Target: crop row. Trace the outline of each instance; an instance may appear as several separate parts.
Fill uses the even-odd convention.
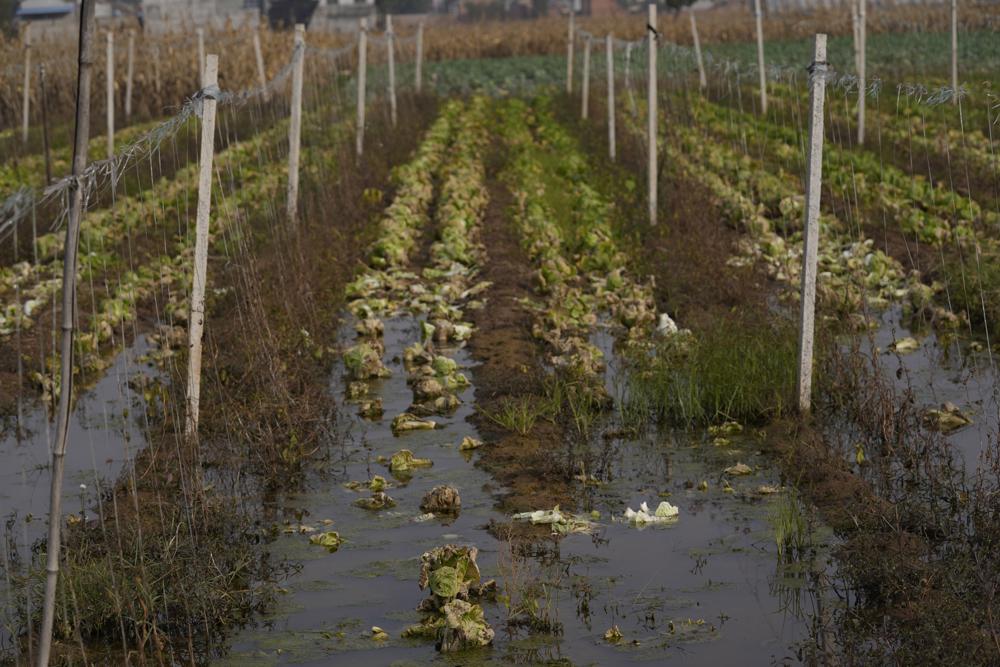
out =
[[[107,293],[92,302],[87,323],[75,337],[79,371],[86,376],[106,369],[110,362],[105,353],[108,343],[113,342],[117,332],[125,334],[127,325],[135,321],[140,304],[161,293],[167,294],[166,301],[159,304],[158,318],[173,323],[187,322],[195,230],[191,228],[173,235],[166,252],[139,257],[133,268],[124,269],[111,276],[107,270],[113,250],[81,252],[80,275],[93,285],[94,279],[104,276]],[[227,193],[216,188],[213,198],[210,238],[212,252],[227,256],[229,246],[243,234],[242,223],[250,217],[246,212],[258,210],[261,202],[273,201],[281,197],[286,178],[284,165],[266,161],[259,163],[255,160],[269,141],[277,141],[278,127],[233,147],[234,151],[219,167],[239,176]],[[340,125],[319,129],[311,135],[315,140],[305,155],[303,168],[306,172],[331,169],[336,159],[335,141],[340,138]],[[46,399],[56,395],[58,378],[58,356],[54,354],[46,359],[47,372],[34,372],[31,377],[41,388]],[[172,205],[183,208],[194,194],[193,184],[169,181],[169,193],[178,199]],[[148,213],[137,200],[131,224],[146,224]],[[110,219],[122,215],[122,211],[106,213]],[[48,296],[60,288],[57,279]],[[102,239],[92,239],[98,248]],[[165,336],[161,344],[172,343]],[[115,229],[123,235],[130,230]],[[30,312],[37,312],[39,306],[34,306]]]

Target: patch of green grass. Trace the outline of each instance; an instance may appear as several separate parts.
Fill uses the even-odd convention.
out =
[[[540,401],[535,397],[504,397],[496,409],[483,411],[490,420],[504,428],[524,436],[531,430],[538,418],[546,414],[548,410],[548,406],[545,401]]]
[[[794,408],[797,371],[797,334],[790,322],[751,324],[726,320],[697,338],[673,337],[659,344],[651,359],[636,359],[629,374],[621,412],[631,425],[639,426],[644,420],[651,418],[682,426],[705,425],[733,419],[743,423],[763,423],[787,413]]]
[[[787,557],[794,557],[805,552],[813,543],[811,530],[801,502],[796,492],[790,491],[778,498],[769,516],[769,522],[774,532],[774,538],[777,546],[779,558],[783,560]]]

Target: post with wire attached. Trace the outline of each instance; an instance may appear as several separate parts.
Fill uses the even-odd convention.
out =
[[[614,45],[613,35],[609,33],[605,38],[607,83],[608,132],[609,150],[609,158],[614,161],[616,157],[616,147],[615,122],[616,118],[615,101]]]
[[[648,125],[647,129],[648,145],[648,200],[650,225],[654,227],[657,223],[657,210],[658,206],[657,185],[658,180],[657,165],[658,152],[657,135],[658,111],[657,78],[657,6],[652,1],[648,6],[647,32],[648,38],[648,64],[647,107]]]
[[[301,140],[302,103],[304,70],[305,32],[304,24],[296,24],[293,51],[293,75],[292,86],[291,115],[289,129],[289,157],[287,207],[287,216],[292,225],[297,222],[299,178],[299,171]]]
[[[415,84],[415,89],[418,94],[422,91],[422,79],[424,40],[424,23],[420,22],[417,27],[416,44]]]
[[[27,144],[29,135],[30,97],[31,85],[31,58],[32,48],[29,25],[25,27],[24,37],[25,41],[24,76],[23,102],[22,113],[22,143]]]
[[[824,135],[824,104],[827,67],[826,58],[827,35],[818,33],[815,37],[814,60],[810,68],[810,115],[805,198],[804,243],[802,263],[798,382],[800,411],[804,413],[811,409],[811,397],[814,339],[814,329],[817,271],[817,252],[819,241],[819,221],[822,174],[822,159]]]
[[[689,13],[693,42],[693,46],[695,54],[697,67],[699,75],[699,87],[703,90],[707,88],[707,78],[703,60],[698,31],[694,11],[689,7]]]
[[[569,17],[568,32],[567,55],[567,71],[566,90],[567,94],[571,94],[573,87],[573,66],[575,46],[575,4],[576,0],[569,0]]]
[[[206,69],[201,79],[206,83],[202,93],[201,129],[196,234],[189,323],[189,349],[186,402],[185,436],[190,439],[196,439],[198,430],[200,395],[200,380],[205,312],[205,301],[214,155],[214,146],[218,85],[218,55],[211,54],[206,57]]]
[[[581,114],[581,118],[585,120],[588,119],[589,113],[590,68],[590,59],[592,38],[589,34],[585,37],[584,44],[584,53],[582,77]]]
[[[859,46],[858,77],[857,140],[859,147],[865,143],[866,120],[866,29],[866,10],[867,0],[858,0],[858,24]]]
[[[106,108],[107,130],[107,156],[109,160],[114,157],[115,109],[114,82],[114,34],[110,30],[107,34],[106,49]]]
[[[395,78],[394,35],[391,15],[386,15],[386,39],[388,71],[388,91],[390,106],[390,114],[392,126],[395,128],[397,124],[397,106]]]
[[[61,328],[60,378],[55,439],[52,449],[50,500],[46,549],[46,576],[42,618],[35,663],[37,667],[48,667],[51,653],[60,563],[62,514],[63,482],[71,409],[73,384],[74,348],[77,265],[80,226],[85,200],[84,175],[88,156],[91,84],[93,63],[94,0],[82,0],[80,11],[80,29],[73,157],[71,178],[74,185],[70,190],[70,209],[67,221],[63,258]]]
[[[759,75],[760,99],[761,113],[766,115],[768,102],[767,95],[766,73],[764,55],[764,46],[762,20],[761,0],[754,0],[754,7],[756,27],[757,56]]]
[[[359,161],[363,154],[365,126],[367,52],[367,20],[363,17],[360,22],[358,45],[358,77],[356,135],[356,154]]]

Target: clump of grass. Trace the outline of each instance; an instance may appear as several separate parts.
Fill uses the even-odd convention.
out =
[[[650,418],[685,426],[710,424],[723,420],[735,420],[745,423],[761,423],[785,414],[794,407],[797,359],[797,335],[793,326],[787,322],[757,324],[723,321],[719,325],[695,338],[673,337],[660,344],[650,358],[633,359],[633,366],[629,373],[622,409],[623,417],[632,425],[639,426]]]
[[[795,491],[790,491],[779,497],[769,516],[769,521],[773,530],[778,551],[779,559],[793,558],[804,553],[812,544],[812,532],[810,528],[809,521],[803,510],[803,505]]]
[[[484,411],[485,415],[492,421],[505,429],[515,432],[523,436],[530,432],[538,418],[547,413],[548,407],[544,401],[538,401],[536,397],[504,397],[496,409]]]

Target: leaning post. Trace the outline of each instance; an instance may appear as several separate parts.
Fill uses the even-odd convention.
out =
[[[814,339],[817,268],[817,250],[819,242],[819,221],[822,173],[822,158],[824,135],[824,106],[827,65],[826,60],[826,34],[816,34],[815,39],[814,60],[810,68],[810,115],[805,198],[804,243],[801,278],[801,305],[798,376],[799,404],[800,411],[807,412],[811,409],[811,397]]]
[[[707,78],[701,50],[695,15],[693,10],[689,8],[689,14],[694,48],[699,77],[699,87],[703,90],[707,88]]]
[[[204,89],[201,133],[195,249],[189,322],[189,348],[186,403],[185,436],[190,439],[197,438],[200,400],[200,381],[205,311],[205,301],[213,172],[215,127],[217,102],[216,95],[218,80],[218,56],[210,53],[206,59],[206,70],[203,74]]]
[[[754,0],[754,7],[756,27],[757,56],[759,75],[761,114],[767,114],[767,94],[766,75],[764,55],[764,46],[762,22],[761,0]]]
[[[573,82],[573,72],[575,29],[575,10],[574,6],[575,0],[569,0],[570,7],[569,13],[567,52],[567,68],[566,91],[568,94],[572,94]]]

